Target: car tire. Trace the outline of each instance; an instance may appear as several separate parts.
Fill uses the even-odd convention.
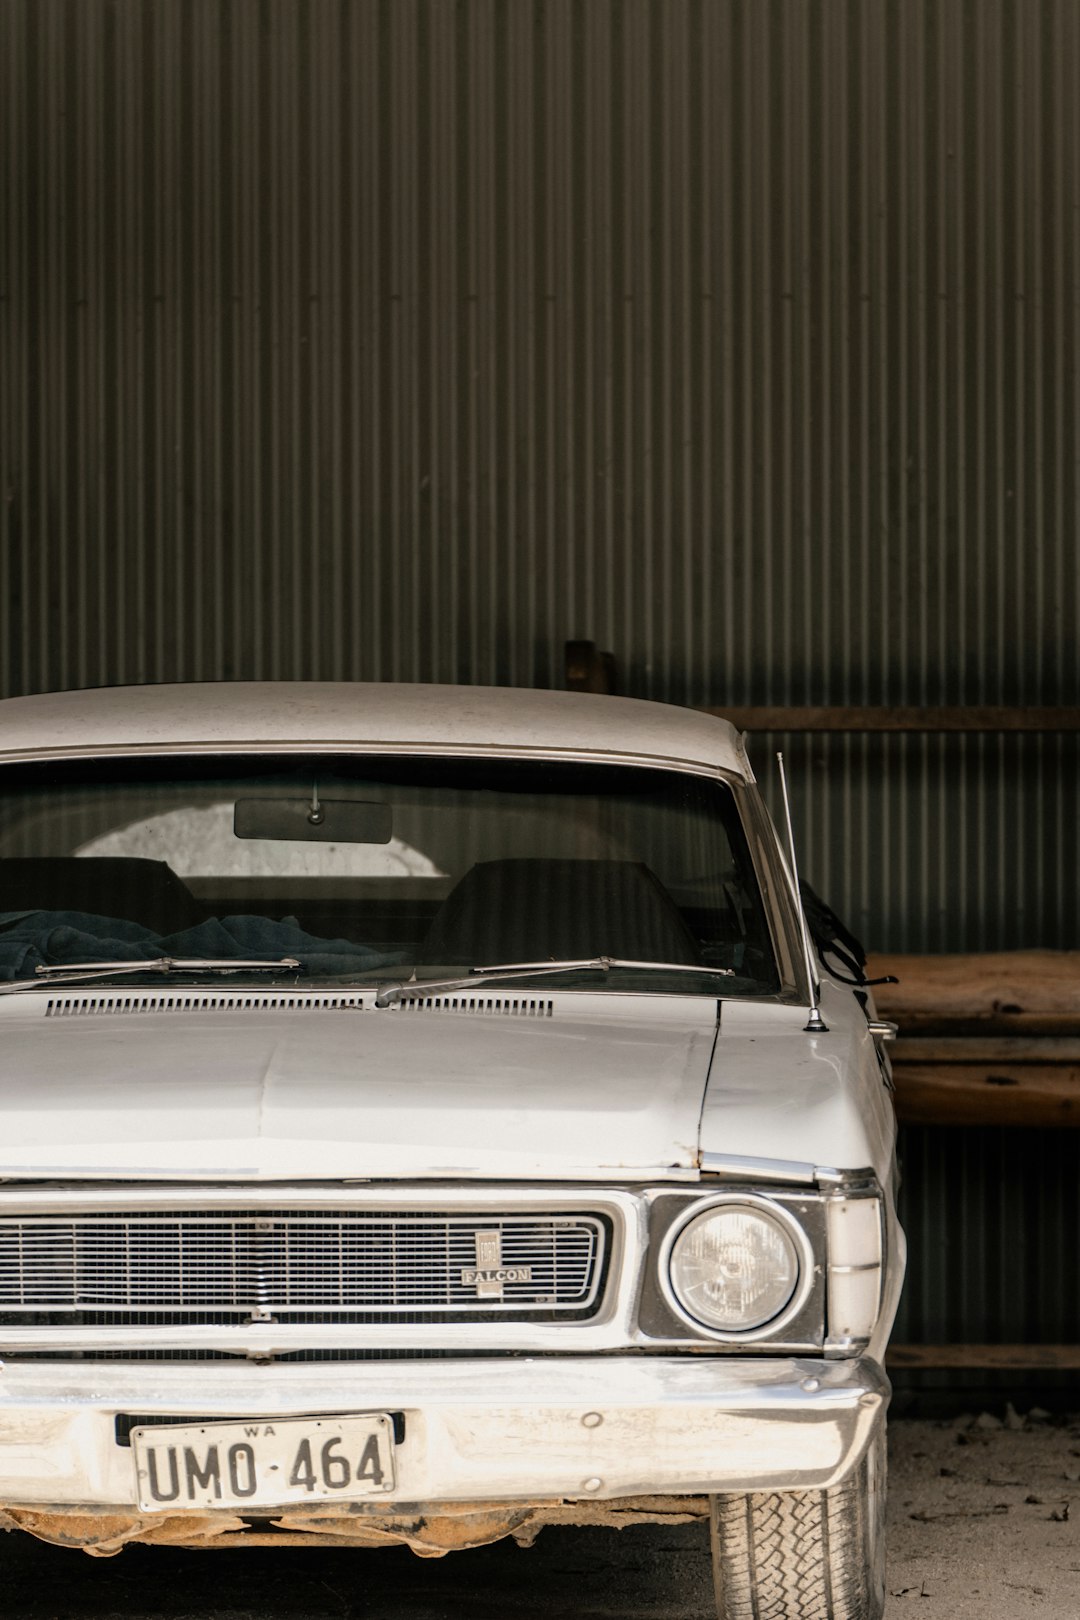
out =
[[[711,1540],[718,1620],[880,1620],[884,1610],[886,1462],[885,1426],[881,1426],[857,1468],[840,1484],[822,1491],[783,1491],[714,1496],[711,1505]]]

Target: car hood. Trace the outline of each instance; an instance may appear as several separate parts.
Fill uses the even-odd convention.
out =
[[[511,1179],[626,1181],[698,1177],[701,1161],[773,1161],[795,1166],[873,1167],[885,1178],[896,1126],[863,1017],[850,999],[825,986],[827,1033],[807,1034],[805,1008],[725,1001],[718,1026],[711,998],[570,993],[522,1003],[492,999],[489,1011],[373,1009],[371,1003],[321,1010],[252,1008],[251,996],[215,994],[208,1009],[145,1011],[145,994],[108,993],[95,1016],[49,1015],[56,1002],[36,995],[0,999],[0,1177],[171,1180]]]
[[[473,1015],[459,1011],[343,1010],[133,1012],[124,1016],[122,995],[105,1015],[47,1018],[36,995],[4,1003],[0,1047],[0,1176],[129,1179],[557,1178],[617,1180],[696,1175],[699,1121],[716,1031],[716,1004],[707,998],[558,996],[550,1016]]]

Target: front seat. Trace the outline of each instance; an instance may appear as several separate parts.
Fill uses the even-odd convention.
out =
[[[161,937],[187,929],[205,918],[191,891],[166,862],[137,857],[64,857],[0,858],[0,912],[44,911],[85,913],[137,923]]]
[[[474,865],[453,889],[434,918],[417,958],[426,964],[470,964],[594,958],[603,955],[638,961],[656,961],[695,965],[700,961],[696,943],[673,900],[646,864],[629,861],[521,858],[484,862]]]

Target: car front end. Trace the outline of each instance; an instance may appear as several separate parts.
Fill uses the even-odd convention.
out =
[[[739,741],[722,722],[617,700],[412,688],[353,688],[200,690],[16,701],[0,728],[0,1117],[0,1510],[5,1524],[100,1554],[136,1541],[202,1546],[257,1541],[374,1545],[398,1540],[427,1555],[564,1523],[619,1524],[703,1517],[745,1493],[836,1493],[863,1476],[882,1443],[889,1388],[881,1366],[904,1266],[894,1203],[895,1118],[868,997],[823,974],[820,1027],[806,1030],[808,993],[794,892]]]

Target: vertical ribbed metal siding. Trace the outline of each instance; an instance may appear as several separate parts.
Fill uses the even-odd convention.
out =
[[[1077,348],[1080,319],[1080,9],[1070,0],[777,0],[513,0],[0,0],[2,26],[1,676],[7,692],[123,681],[234,677],[389,678],[560,685],[563,639],[588,634],[616,652],[626,691],[685,703],[1070,703],[1080,687],[1080,408]],[[1076,943],[1077,739],[788,739],[810,875],[874,944],[895,949]]]
[[[175,0],[0,0],[0,685],[9,692],[122,681],[234,677],[391,678],[560,685],[563,639],[590,635],[614,650],[630,693],[701,703],[1075,703],[1080,682],[1080,378],[1080,6],[1052,0]],[[786,739],[811,878],[878,948],[1077,945],[1079,775],[1076,737]],[[907,1133],[913,1269],[901,1330],[909,1337],[1075,1336],[1061,1306],[1075,1276],[1073,1159],[1038,1135],[1006,1159],[997,1133]],[[994,1215],[1001,1195],[1021,1202],[1022,1225]]]
[[[6,620],[6,682],[18,691],[85,680],[262,674],[557,680],[563,636],[586,631],[615,649],[633,691],[683,701],[1049,701],[1077,687],[1077,330],[1080,13],[1070,0],[730,3],[725,0],[383,0],[4,0],[4,549],[20,617]]]
[[[1075,1131],[981,1129],[958,1130],[908,1127],[900,1132],[900,1154],[903,1171],[900,1208],[909,1246],[908,1274],[896,1327],[896,1342],[971,1344],[1080,1344],[1080,1290],[1077,1286],[1077,1255],[1080,1250],[1080,1199]],[[900,1385],[925,1389],[963,1384],[1001,1389],[1020,1384],[1075,1393],[1076,1373],[1047,1371],[1029,1374],[986,1372],[910,1372],[897,1376]]]

